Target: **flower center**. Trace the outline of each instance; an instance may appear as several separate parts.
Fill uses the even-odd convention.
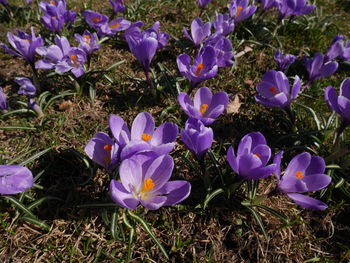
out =
[[[91,36],[89,35],[85,35],[84,38],[86,43],[90,44]]]
[[[52,19],[57,19],[57,17],[56,16],[52,16]]]
[[[143,141],[147,141],[151,140],[152,136],[150,134],[146,134],[144,132],[141,136],[141,137]]]
[[[196,76],[200,75],[201,72],[204,67],[204,64],[201,63],[197,65],[197,68],[195,72],[195,75],[198,75]]]
[[[70,57],[75,67],[76,66],[78,65],[77,56],[74,54],[73,53]]]
[[[148,178],[150,179],[146,179],[144,182],[143,189],[142,187],[141,193],[144,193],[149,191],[153,189],[155,185],[152,179]]]
[[[274,94],[277,94],[278,93],[276,87],[271,87],[270,89],[269,87],[269,91]]]
[[[114,28],[119,28],[121,25],[118,23],[110,25],[109,24],[109,28],[113,29]]]
[[[111,157],[112,145],[108,144],[104,146],[104,151],[105,149],[106,153],[103,157],[104,160],[107,165],[109,165],[111,161]]]
[[[302,172],[301,171],[297,171],[299,172],[296,172],[295,176],[299,179],[300,179],[300,180],[304,177]]]
[[[238,17],[236,16],[240,16],[239,15],[243,9],[243,7],[242,6],[238,6],[237,9],[235,16]]]
[[[56,5],[55,1],[50,1],[51,6],[52,5]]]
[[[259,153],[255,153],[254,155],[260,158],[261,156],[261,154]]]
[[[31,42],[27,39],[23,39],[28,43]]]
[[[209,105],[207,104],[202,104],[200,108],[200,111],[202,115],[203,117],[206,112]]]
[[[101,17],[95,17],[90,20],[95,23],[96,23],[101,21]]]

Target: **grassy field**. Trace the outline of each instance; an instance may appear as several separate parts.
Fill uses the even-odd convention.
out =
[[[187,180],[192,184],[191,196],[179,205],[151,211],[140,206],[131,212],[114,204],[109,195],[109,182],[115,176],[92,162],[84,153],[84,147],[97,131],[108,132],[108,118],[110,114],[120,115],[130,125],[138,113],[145,111],[152,114],[157,126],[165,121],[172,121],[182,128],[187,120],[176,99],[179,92],[188,88],[188,81],[180,75],[176,63],[177,56],[185,52],[193,57],[197,49],[183,36],[183,27],[189,28],[192,20],[201,13],[194,0],[145,1],[126,1],[125,19],[132,21],[142,20],[148,29],[156,20],[161,22],[161,30],[170,34],[171,40],[165,48],[158,51],[151,65],[153,85],[157,92],[156,97],[149,94],[143,71],[123,40],[115,37],[105,41],[92,58],[91,67],[94,71],[77,92],[75,84],[67,75],[48,74],[48,71],[39,71],[40,93],[47,95],[41,99],[45,116],[39,119],[33,112],[24,110],[0,117],[0,164],[23,163],[36,175],[36,186],[22,195],[0,198],[0,262],[325,262],[350,262],[350,256],[349,133],[345,132],[339,150],[332,149],[333,133],[338,124],[338,120],[326,125],[331,112],[324,100],[324,89],[332,84],[337,90],[350,71],[350,63],[341,63],[337,72],[328,78],[317,80],[300,96],[294,107],[297,114],[296,133],[292,132],[282,110],[265,108],[255,102],[256,87],[266,70],[277,69],[272,55],[277,48],[298,56],[298,60],[288,71],[288,76],[298,75],[307,80],[307,73],[302,61],[303,56],[320,52],[325,53],[334,37],[340,33],[350,38],[350,1],[318,0],[316,10],[309,15],[280,23],[274,9],[259,16],[260,10],[253,17],[238,24],[229,38],[237,55],[235,66],[231,68],[220,68],[218,76],[202,84],[216,91],[226,91],[230,98],[229,108],[212,126],[214,133],[214,142],[211,151],[213,159],[206,157],[206,169],[212,181],[211,190],[225,189],[205,205],[206,194],[198,165],[179,137],[171,155],[176,163],[172,179]],[[261,204],[285,215],[289,219],[284,221],[267,211],[258,207],[241,205],[248,190],[245,184],[232,194],[233,173],[226,160],[227,149],[231,144],[236,147],[243,136],[251,131],[259,131],[264,134],[273,153],[286,149],[285,158],[289,160],[297,154],[306,151],[325,158],[327,165],[334,165],[326,171],[334,178],[331,186],[322,193],[322,200],[330,206],[326,211],[311,211],[298,206],[284,195],[264,199]],[[31,25],[45,38],[52,41],[54,36],[41,23],[36,0],[28,6],[22,1],[9,1],[13,5],[12,16],[0,5],[0,42],[8,43],[5,33],[19,29],[29,32]],[[31,76],[31,70],[24,60],[0,51],[0,86],[5,89],[11,110],[26,109],[25,98],[17,93],[18,86],[13,82],[16,76]],[[107,1],[73,1],[68,1],[68,7],[78,13],[88,8],[111,16],[112,10]],[[213,0],[200,17],[206,21],[213,20],[216,13],[227,12],[228,1]],[[87,25],[79,13],[73,28],[62,32],[75,46],[74,33],[82,33]],[[263,196],[276,186],[276,180],[271,176],[260,182],[257,196]],[[168,260],[162,250],[162,246],[168,255]],[[155,240],[147,229],[153,233]]]

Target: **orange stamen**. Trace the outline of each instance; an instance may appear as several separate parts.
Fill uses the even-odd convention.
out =
[[[56,16],[52,16],[52,19],[57,19],[57,17]]]
[[[86,43],[90,44],[91,36],[89,35],[85,35],[84,38]]]
[[[262,156],[260,155],[262,154],[258,153],[253,154],[260,158]]]
[[[104,146],[104,150],[107,152],[104,156],[103,158],[106,164],[109,165],[111,161],[111,157],[112,145],[108,144]]]
[[[73,54],[73,55],[70,56],[71,60],[72,60],[74,65],[77,65],[78,64],[77,60],[77,56]]]
[[[300,171],[298,171],[295,175],[298,179],[302,179],[304,177],[302,172]]]
[[[239,16],[240,12],[244,9],[243,8],[242,6],[238,6],[237,9],[235,16],[237,16],[235,17]]]
[[[90,20],[96,23],[101,21],[101,18],[99,17],[95,17]]]
[[[147,141],[151,140],[152,136],[149,134],[145,134],[144,132],[141,136],[143,141]]]
[[[277,92],[277,91],[276,87],[273,87],[269,88],[269,91],[274,94],[278,93]]]
[[[195,72],[195,75],[198,75],[196,76],[200,75],[201,72],[204,67],[205,66],[201,63],[197,65],[197,68]]]
[[[30,41],[27,39],[24,40],[29,43]]]
[[[50,1],[50,4],[55,5],[56,5],[55,1]]]
[[[206,112],[209,105],[207,104],[202,104],[200,108],[200,111],[202,115],[203,117]]]
[[[119,23],[114,24],[110,25],[109,24],[109,28],[114,29],[112,28],[117,28],[121,26]]]
[[[143,188],[142,188],[141,192],[143,193],[148,191],[154,188],[155,185],[152,179],[148,178],[150,179],[146,179],[144,182]]]

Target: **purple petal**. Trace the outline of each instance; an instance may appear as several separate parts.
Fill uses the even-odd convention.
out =
[[[163,206],[166,202],[167,201],[167,197],[165,196],[151,196],[151,197],[143,199],[140,200],[141,204],[145,207],[151,210],[156,210]]]
[[[212,94],[211,90],[207,87],[203,87],[199,89],[198,89],[196,93],[195,92],[194,101],[194,107],[198,109],[204,104],[208,105],[208,107],[211,103],[212,99]]]
[[[294,202],[301,206],[305,208],[317,210],[323,210],[327,208],[328,206],[324,203],[316,199],[312,198],[311,197],[296,193],[291,193],[287,194]]]
[[[127,191],[121,183],[113,179],[112,179],[110,183],[110,194],[113,201],[119,205],[125,208],[131,209],[135,209],[138,206],[139,202],[134,196],[133,194]]]
[[[163,144],[171,143],[175,141],[178,133],[178,129],[177,125],[170,122],[166,122],[161,125],[154,131],[151,141],[150,140],[151,145],[156,146]]]
[[[154,121],[152,117],[149,113],[145,112],[142,112],[137,115],[133,122],[131,130],[131,139],[134,140],[142,140],[142,134],[147,134],[151,136],[153,136],[154,130],[155,124],[154,126]]]
[[[161,189],[166,182],[170,179],[173,169],[174,165],[173,158],[168,155],[163,155],[154,160],[150,166],[149,167],[145,174],[144,179],[145,180],[149,178],[152,179],[152,180],[154,184],[154,188],[152,190],[153,192],[157,192],[157,190]]]
[[[291,176],[296,178],[297,179],[295,176],[297,172],[302,172],[302,174],[305,174],[305,172],[309,165],[311,161],[311,156],[309,153],[305,152],[300,154],[299,154],[292,159],[288,165],[285,171],[285,175],[283,176]]]
[[[185,181],[170,181],[172,182],[168,182],[157,192],[167,195],[167,199],[165,203],[164,202],[164,206],[168,206],[177,204],[181,202],[187,198],[190,194],[191,190],[191,185],[189,182]]]
[[[0,194],[16,194],[25,191],[33,186],[33,177],[31,171],[25,167],[17,165],[0,165]]]

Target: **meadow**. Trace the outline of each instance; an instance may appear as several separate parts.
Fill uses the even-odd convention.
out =
[[[24,0],[0,0],[0,262],[300,262],[350,262],[350,157],[349,153],[350,95],[350,2],[345,0],[263,0],[259,1],[237,0],[112,0],[56,0],[52,1]]]

